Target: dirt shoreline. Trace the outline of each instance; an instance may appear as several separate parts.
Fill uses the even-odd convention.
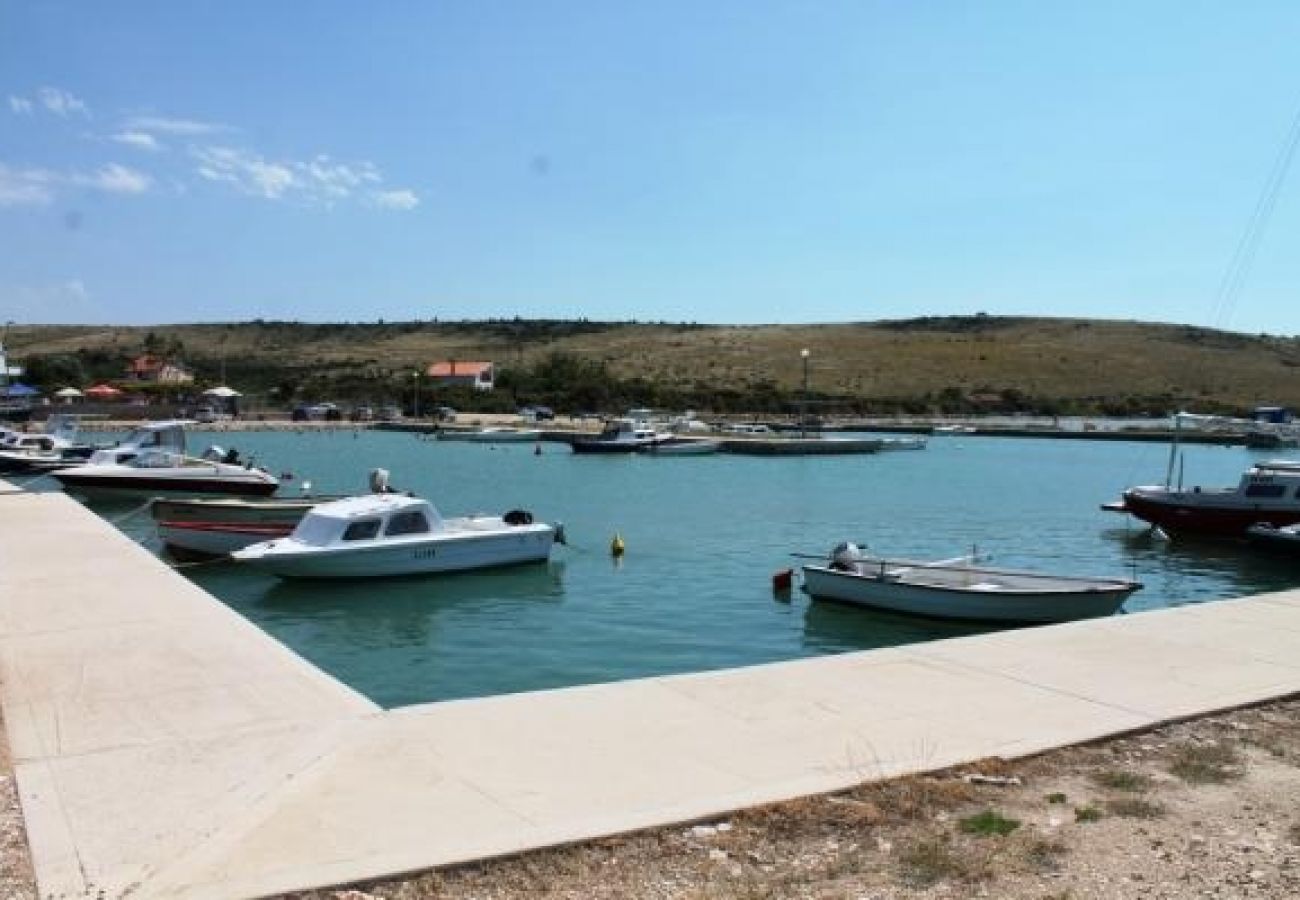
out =
[[[284,900],[415,900],[419,898],[670,898],[684,900],[777,900],[781,898],[900,900],[941,897],[992,897],[1016,900],[1173,900],[1186,897],[1269,898],[1300,896],[1300,699],[1291,698],[1013,761],[989,760],[923,776],[867,784],[848,791],[776,804],[692,825],[679,825],[357,886],[286,894]],[[27,900],[38,898],[6,741],[0,739],[0,897]]]

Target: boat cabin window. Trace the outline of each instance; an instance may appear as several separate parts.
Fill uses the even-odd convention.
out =
[[[1250,484],[1244,493],[1248,497],[1254,497],[1271,498],[1282,497],[1286,491],[1286,486],[1279,484]]]
[[[421,534],[430,532],[430,527],[427,519],[422,511],[417,510],[395,513],[390,518],[385,532],[385,536],[395,536],[411,534]]]
[[[373,539],[379,534],[380,519],[369,519],[350,523],[344,531],[342,537],[342,541],[353,541]]]

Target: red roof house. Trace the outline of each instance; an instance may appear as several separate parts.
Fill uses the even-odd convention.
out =
[[[435,362],[427,368],[426,374],[436,386],[467,386],[479,390],[494,390],[494,366],[493,362],[449,360],[451,361]]]

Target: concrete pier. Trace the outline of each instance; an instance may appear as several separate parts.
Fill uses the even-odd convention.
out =
[[[42,896],[236,898],[366,879],[723,813],[734,809],[991,756],[1016,756],[1300,692],[1300,591],[751,668],[384,710],[309,665],[67,497],[18,493],[0,484],[0,693]]]

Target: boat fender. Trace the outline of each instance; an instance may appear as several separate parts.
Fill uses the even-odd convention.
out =
[[[564,524],[561,522],[556,522],[554,526],[554,542],[567,546],[567,535]]]
[[[773,591],[779,594],[787,594],[791,591],[793,582],[793,569],[787,568],[774,573],[772,577],[772,585]]]
[[[532,514],[526,510],[518,509],[513,509],[504,514],[503,519],[506,524],[516,526],[532,524],[534,519]]]
[[[624,541],[620,534],[616,532],[611,542],[610,549],[611,555],[616,558],[622,557],[625,552],[626,546]]]

